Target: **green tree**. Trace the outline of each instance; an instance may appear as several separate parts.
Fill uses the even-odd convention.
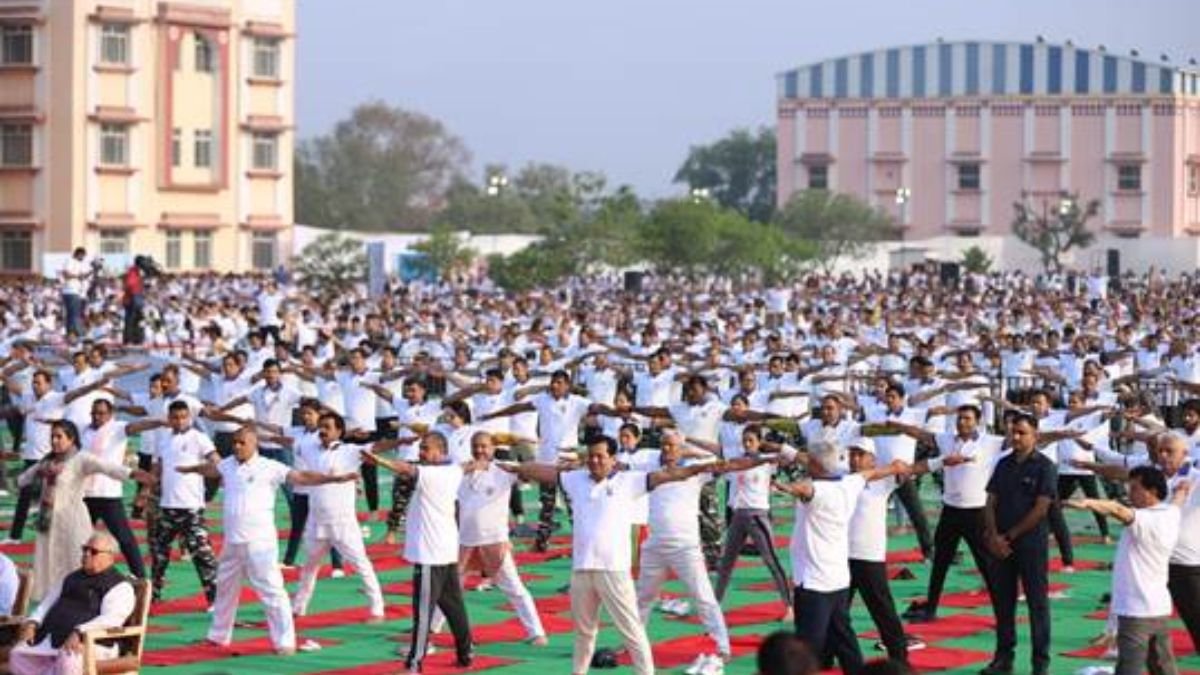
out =
[[[446,195],[446,206],[433,217],[435,226],[443,225],[456,230],[466,230],[478,234],[493,234],[508,233],[527,234],[541,232],[542,227],[526,202],[511,192],[503,191],[495,195],[488,194],[472,183],[460,178],[453,183]]]
[[[538,242],[509,256],[494,254],[487,258],[489,276],[495,283],[508,292],[519,293],[538,288],[548,288],[553,287],[576,270],[571,254],[563,248],[565,240],[557,239]]]
[[[360,241],[335,232],[323,234],[305,246],[298,256],[293,260],[293,270],[299,282],[310,294],[325,298],[331,297],[352,287],[357,283],[364,280],[367,268],[367,262],[364,245]]]
[[[709,145],[692,146],[686,159],[674,177],[674,182],[687,184],[690,189],[705,189],[722,206],[738,211],[751,220],[764,223],[770,220],[775,209],[776,191],[776,141],[774,129],[762,127],[756,131],[736,129],[723,138]]]
[[[461,272],[470,266],[477,254],[475,250],[463,244],[455,231],[444,225],[433,227],[428,237],[409,248],[423,255],[422,264],[427,270],[444,279],[449,278],[457,272]]]
[[[960,262],[964,270],[969,273],[980,274],[987,274],[990,270],[994,262],[990,256],[988,256],[984,250],[978,246],[972,246],[963,251],[962,257]]]
[[[811,258],[828,272],[839,258],[859,258],[872,243],[894,236],[895,228],[890,217],[884,213],[871,207],[852,195],[816,189],[810,189],[795,194],[777,215],[776,222],[783,232],[804,242],[808,242]]]
[[[461,175],[469,160],[465,146],[436,119],[376,101],[357,106],[348,119],[338,122],[332,133],[299,143],[295,157],[296,218],[300,222],[333,229],[366,230],[422,230],[426,228],[454,178]]]
[[[1034,204],[1029,194],[1023,193],[1021,201],[1014,203],[1013,233],[1022,241],[1038,251],[1045,271],[1059,273],[1062,269],[1062,258],[1070,249],[1088,247],[1095,239],[1095,234],[1087,229],[1087,222],[1099,213],[1101,203],[1094,199],[1084,203],[1080,201],[1078,193],[1071,193],[1063,191],[1055,203],[1042,199],[1039,204]]]
[[[575,264],[582,268],[598,264],[624,268],[638,260],[637,238],[644,214],[641,202],[630,186],[624,185],[612,193],[598,198],[588,198],[589,205],[582,214],[579,221],[562,232],[564,253],[569,252]]]
[[[674,271],[692,274],[704,270],[713,262],[721,236],[722,214],[718,206],[705,200],[678,199],[660,201],[651,211],[640,228],[639,251],[643,259],[663,271]]]
[[[749,220],[737,212],[727,211],[720,220],[718,241],[710,269],[719,274],[732,277],[743,276],[757,277],[768,284],[784,279],[798,272],[801,265],[813,256],[811,248],[807,243],[789,236],[774,223],[760,223]]]

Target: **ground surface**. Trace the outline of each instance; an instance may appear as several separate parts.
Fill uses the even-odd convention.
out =
[[[228,673],[401,673],[397,648],[408,642],[400,631],[410,624],[410,570],[400,556],[399,547],[373,543],[368,548],[385,589],[389,620],[381,625],[367,625],[365,604],[356,576],[330,579],[325,568],[307,617],[298,621],[299,640],[312,639],[323,645],[320,651],[284,658],[271,655],[261,607],[248,589],[244,592],[234,644],[225,650],[197,646],[209,623],[192,564],[175,559],[170,568],[166,602],[154,609],[144,670],[192,675]],[[528,552],[528,540],[517,541],[518,564],[539,606],[550,637],[550,646],[538,649],[523,644],[523,632],[499,591],[467,592],[468,610],[478,645],[476,670],[502,675],[522,673],[560,674],[570,672],[571,633],[568,596],[560,590],[569,578],[569,541],[564,530],[547,555]],[[1077,535],[1077,573],[1053,572],[1051,580],[1056,594],[1053,602],[1054,673],[1073,673],[1085,665],[1101,663],[1087,642],[1103,628],[1104,608],[1098,600],[1110,587],[1107,565],[1115,548],[1099,544],[1090,519],[1073,513],[1068,518]],[[908,628],[926,640],[930,647],[911,656],[920,670],[972,674],[988,662],[994,638],[991,610],[967,556],[950,573],[940,621]],[[744,557],[724,605],[737,657],[725,672],[733,675],[753,673],[753,651],[761,637],[785,626],[776,621],[782,609],[765,568],[755,557]],[[681,672],[698,653],[713,649],[695,618],[673,619],[656,612],[649,630],[660,672]],[[901,609],[924,592],[929,567],[920,561],[912,534],[898,533],[890,537],[891,572],[915,577],[894,579],[891,587]],[[856,605],[852,617],[865,654],[875,656],[873,627],[861,604]],[[1193,656],[1190,642],[1177,624],[1175,647],[1184,671],[1200,672],[1200,657]],[[780,501],[774,510],[778,546],[784,562],[792,512]],[[443,650],[427,660],[427,673],[462,672],[449,666],[453,650]],[[32,533],[27,530],[24,543],[0,548],[20,563],[32,559]],[[1018,673],[1028,669],[1027,626],[1021,625]],[[15,498],[0,498],[0,524],[6,534]],[[616,646],[616,633],[609,627],[601,633],[600,645]],[[277,509],[282,538],[286,536],[286,507],[281,499]],[[925,485],[926,508],[937,510],[933,485]],[[528,514],[536,513],[535,491],[524,492]],[[382,537],[381,523],[367,523],[374,543]],[[219,509],[213,508],[212,531],[220,538]],[[665,590],[671,596],[682,589],[672,581]],[[289,589],[294,588],[295,572],[286,573]]]

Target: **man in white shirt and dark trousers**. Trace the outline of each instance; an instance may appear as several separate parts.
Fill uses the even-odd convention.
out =
[[[878,631],[889,658],[895,661],[908,662],[908,643],[890,591],[886,563],[887,541],[887,515],[889,498],[897,488],[897,480],[890,476],[884,479],[868,483],[859,497],[850,523],[849,556],[851,583],[851,597],[855,592],[860,595]],[[876,469],[876,444],[871,438],[863,437],[849,443],[850,468],[854,473]]]
[[[1051,633],[1048,580],[1048,513],[1057,496],[1057,473],[1055,463],[1038,451],[1037,417],[1020,412],[1011,418],[1008,430],[1012,451],[998,460],[987,485],[988,496],[984,512],[984,538],[992,559],[991,589],[993,606],[997,624],[995,652],[991,663],[980,672],[986,675],[1001,675],[1012,672],[1016,641],[1016,608],[1019,590],[1024,589],[1029,607],[1032,647],[1032,674],[1039,675],[1049,674]]]
[[[934,534],[934,559],[925,603],[915,602],[904,613],[909,621],[931,621],[935,619],[946,576],[956,554],[960,540],[965,540],[986,586],[990,589],[990,559],[983,537],[983,513],[987,498],[987,485],[994,463],[1002,450],[1003,438],[980,431],[981,408],[972,404],[958,407],[955,431],[936,435],[924,429],[891,420],[886,420],[886,426],[912,436],[937,448],[939,456],[918,462],[914,466],[914,474],[942,470],[944,478],[943,507]]]
[[[359,476],[355,472],[324,474],[308,471],[297,471],[258,454],[257,437],[252,428],[244,427],[233,433],[233,455],[214,464],[210,462],[174,468],[181,474],[196,474],[219,480],[224,488],[223,507],[223,530],[225,538],[216,575],[217,591],[213,608],[213,619],[205,641],[216,646],[227,646],[231,641],[243,579],[247,580],[258,596],[265,610],[271,642],[278,655],[289,655],[295,652],[296,642],[291,602],[286,592],[278,562],[278,533],[274,522],[275,498],[279,487],[286,483],[315,486],[354,481]]]
[[[414,488],[407,515],[404,556],[413,566],[413,635],[405,663],[410,672],[419,674],[428,649],[435,606],[442,611],[454,635],[458,666],[469,667],[473,660],[473,646],[458,568],[459,538],[456,510],[459,489],[464,477],[464,467],[448,462],[447,440],[439,431],[423,435],[419,445],[419,464],[385,459],[371,453],[364,453],[364,459],[413,480]]]
[[[1176,675],[1177,670],[1172,650],[1169,623],[1172,611],[1171,598],[1167,588],[1169,559],[1180,533],[1180,507],[1188,498],[1191,484],[1187,482],[1177,485],[1169,503],[1167,479],[1157,467],[1140,466],[1130,470],[1128,486],[1132,509],[1115,501],[1088,499],[1068,501],[1067,505],[1114,517],[1125,526],[1118,544],[1112,575],[1112,602],[1110,610],[1117,618],[1117,662],[1114,675],[1139,675],[1146,669],[1153,675]]]
[[[651,650],[644,626],[639,617],[636,591],[630,574],[632,559],[631,527],[635,501],[662,483],[688,479],[705,467],[661,469],[652,473],[616,470],[617,443],[609,437],[599,436],[589,440],[585,469],[561,471],[554,465],[529,463],[505,467],[515,472],[519,477],[546,485],[558,484],[573,503],[571,605],[575,636],[572,673],[578,675],[588,672],[595,647],[601,605],[607,610],[631,657],[634,673],[648,675],[654,672]]]
[[[906,468],[900,461],[886,468],[840,475],[842,451],[830,441],[820,440],[809,444],[807,452],[809,481],[777,486],[781,491],[795,498],[795,522],[791,543],[792,566],[794,581],[794,617],[796,634],[810,645],[816,655],[836,657],[844,674],[855,675],[863,668],[863,658],[850,622],[849,606],[851,579],[849,560],[849,524],[859,497],[868,482],[903,472]]]

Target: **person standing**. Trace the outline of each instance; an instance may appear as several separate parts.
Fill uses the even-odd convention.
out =
[[[456,516],[457,497],[464,477],[464,468],[458,464],[448,463],[447,439],[439,431],[424,434],[419,444],[419,464],[387,459],[370,452],[363,453],[364,460],[411,479],[415,485],[407,514],[404,556],[413,566],[413,637],[404,663],[411,673],[420,673],[428,649],[435,606],[444,614],[454,636],[458,666],[469,667],[473,660],[473,646],[458,568],[459,532]]]
[[[77,247],[59,272],[59,277],[61,285],[60,289],[64,312],[64,319],[66,336],[70,340],[77,339],[83,336],[83,319],[84,299],[87,288],[87,279],[92,273],[91,267],[85,261],[86,249],[82,247]]]
[[[142,320],[145,303],[145,293],[144,280],[141,268],[142,256],[136,256],[134,263],[129,266],[123,277],[123,292],[122,301],[124,309],[123,334],[123,345],[141,345],[144,341],[144,332],[142,328]]]
[[[1020,412],[1008,423],[1011,452],[998,460],[987,485],[988,496],[984,511],[984,539],[992,558],[991,590],[993,607],[997,624],[996,647],[991,663],[980,672],[986,675],[1000,675],[1012,672],[1016,641],[1016,608],[1019,590],[1023,589],[1027,599],[1031,627],[1033,675],[1044,675],[1049,672],[1051,631],[1048,580],[1048,513],[1057,496],[1057,472],[1055,462],[1038,451],[1037,418]]]
[[[293,601],[295,616],[304,616],[313,593],[319,568],[326,553],[331,549],[337,550],[359,575],[369,603],[369,623],[378,623],[384,620],[384,600],[379,582],[365,548],[355,509],[356,499],[355,482],[340,482],[307,489],[311,508],[304,530],[306,550],[298,588]],[[328,475],[358,473],[362,463],[362,453],[368,446],[341,443],[346,423],[337,413],[325,412],[318,419],[319,447],[305,462],[307,470]],[[396,443],[392,441],[378,441],[371,449],[380,450]]]
[[[220,481],[224,488],[222,507],[224,540],[216,575],[216,594],[213,606],[213,619],[206,638],[207,643],[222,647],[230,644],[243,579],[247,580],[258,596],[265,610],[271,642],[277,655],[289,655],[295,652],[296,644],[292,608],[278,563],[278,533],[274,522],[275,498],[279,487],[286,483],[314,486],[355,481],[358,473],[323,474],[310,471],[300,472],[258,454],[257,437],[252,428],[244,427],[235,432],[232,440],[233,454],[216,463],[206,462],[188,466],[176,466],[175,471],[182,474],[197,474]]]
[[[633,671],[639,675],[654,673],[653,660],[645,628],[639,619],[637,595],[630,573],[632,560],[632,541],[626,534],[631,529],[635,500],[664,483],[688,479],[698,473],[699,467],[685,469],[681,467],[663,468],[651,473],[633,470],[619,471],[616,465],[616,441],[600,435],[587,443],[586,469],[562,471],[555,465],[531,463],[504,466],[524,480],[533,480],[543,485],[559,485],[573,504],[571,600],[571,610],[575,637],[572,674],[581,675],[589,670],[599,627],[599,613],[601,606],[607,611],[631,656]]]
[[[828,440],[818,440],[809,444],[807,451],[808,480],[785,485],[777,484],[777,489],[795,499],[795,521],[791,542],[792,567],[794,580],[794,617],[796,634],[810,645],[816,654],[836,656],[843,673],[855,675],[863,668],[863,658],[850,622],[849,606],[851,579],[849,560],[849,524],[859,496],[869,482],[904,472],[907,466],[898,461],[889,467],[842,475],[843,451]]]
[[[1145,668],[1153,675],[1174,675],[1178,672],[1174,659],[1168,625],[1172,610],[1168,581],[1169,558],[1179,536],[1181,519],[1179,506],[1187,500],[1192,484],[1185,482],[1177,485],[1169,503],[1167,480],[1158,467],[1140,466],[1129,471],[1128,493],[1133,509],[1112,500],[1083,499],[1067,501],[1067,506],[1103,514],[1115,518],[1125,526],[1118,543],[1112,577],[1112,605],[1109,611],[1117,617],[1117,662],[1114,675],[1140,675]]]

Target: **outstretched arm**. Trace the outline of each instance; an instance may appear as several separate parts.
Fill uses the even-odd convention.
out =
[[[1091,511],[1098,514],[1115,518],[1124,525],[1128,525],[1134,522],[1134,510],[1113,500],[1105,500],[1084,498],[1082,499],[1072,499],[1062,503],[1069,508]]]

